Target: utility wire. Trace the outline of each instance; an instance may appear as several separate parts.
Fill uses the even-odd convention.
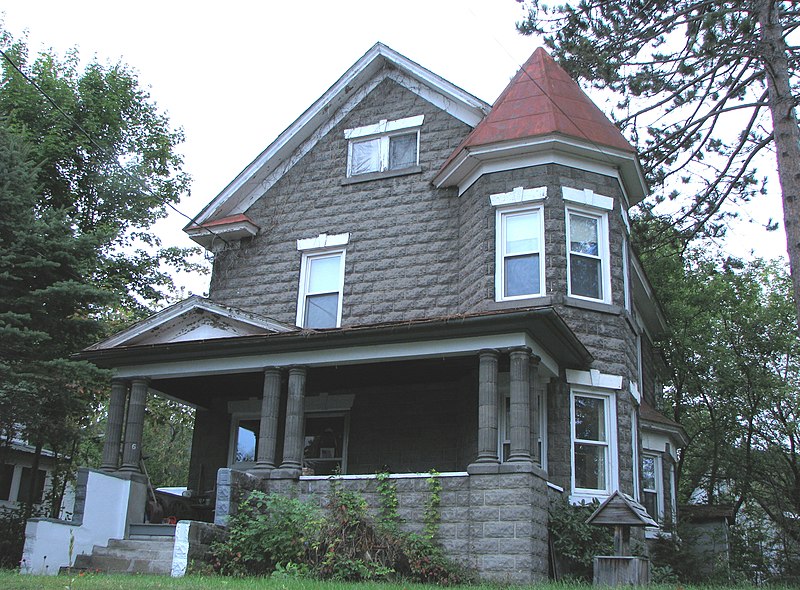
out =
[[[142,179],[125,168],[114,155],[98,143],[90,133],[86,130],[72,117],[33,79],[26,74],[2,48],[0,54],[15,70],[49,102],[60,115],[83,134],[97,150],[116,165],[121,172],[135,182],[139,187],[141,191],[149,196],[154,196],[150,189]],[[214,237],[220,239],[227,247],[231,244],[221,236],[206,226],[196,224],[196,217],[191,217],[180,210],[170,202],[164,202],[167,206],[180,215],[189,220],[191,224],[206,231]]]

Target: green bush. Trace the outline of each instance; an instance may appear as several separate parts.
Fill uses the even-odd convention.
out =
[[[587,524],[585,520],[600,506],[596,499],[589,504],[572,505],[565,499],[551,504],[549,523],[549,533],[556,560],[560,568],[562,576],[591,581],[593,573],[593,557],[599,555],[613,555],[613,533],[611,528]]]
[[[26,522],[22,508],[0,508],[0,568],[5,569],[15,568],[19,567],[22,556]]]
[[[213,564],[216,570],[227,575],[262,575],[270,573],[280,566],[284,568],[290,564],[307,563],[309,553],[316,545],[322,519],[318,510],[309,504],[277,494],[265,494],[256,490],[239,507],[238,513],[231,518],[228,525],[228,533],[226,541],[212,544]]]
[[[384,490],[381,508],[381,522],[378,526],[369,515],[366,502],[360,494],[342,490],[334,481],[328,508],[323,519],[319,510],[305,503],[276,494],[252,493],[230,520],[227,540],[212,545],[212,564],[215,570],[224,575],[261,575],[270,574],[281,577],[311,576],[324,579],[348,582],[402,580],[446,585],[462,583],[471,579],[461,566],[449,560],[430,537],[400,532],[395,502],[396,492],[390,488]]]

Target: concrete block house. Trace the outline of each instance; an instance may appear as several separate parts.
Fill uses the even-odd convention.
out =
[[[575,503],[605,498],[617,489],[641,499],[655,519],[666,524],[675,517],[674,464],[683,435],[678,426],[656,412],[660,357],[653,345],[665,327],[662,314],[629,243],[628,209],[645,197],[645,184],[635,151],[614,126],[543,49],[537,49],[491,106],[380,43],[376,44],[212,200],[184,231],[214,257],[209,299],[192,297],[82,352],[80,357],[115,371],[102,470],[83,473],[84,521],[89,517],[93,486],[104,486],[127,498],[112,532],[106,521],[101,536],[132,537],[141,526],[144,501],[139,466],[143,412],[148,395],[163,395],[194,406],[197,412],[188,486],[204,510],[194,516],[222,523],[249,488],[290,493],[323,503],[332,477],[348,488],[375,495],[375,472],[388,469],[398,483],[401,513],[410,528],[420,524],[426,473],[435,468],[443,484],[439,539],[450,555],[473,567],[486,579],[528,582],[548,576],[547,505],[560,495]],[[59,523],[34,521],[28,528],[27,571],[39,571],[37,542],[54,536]],[[80,553],[109,541],[81,539]],[[177,541],[172,573],[182,571]]]

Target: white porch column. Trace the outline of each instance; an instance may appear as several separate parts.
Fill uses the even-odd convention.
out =
[[[145,407],[149,384],[149,380],[145,378],[136,378],[131,381],[131,388],[125,432],[125,441],[123,451],[123,459],[120,471],[129,472],[140,472],[141,447]]]
[[[100,469],[107,472],[112,472],[119,469],[120,463],[124,417],[129,385],[128,380],[113,379],[109,404],[102,462]]]

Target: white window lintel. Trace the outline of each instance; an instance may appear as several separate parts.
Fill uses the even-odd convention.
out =
[[[351,139],[363,137],[418,127],[422,126],[424,119],[424,115],[420,115],[391,121],[387,120],[382,120],[377,123],[365,126],[345,130],[344,135],[346,139]]]
[[[318,249],[338,247],[347,245],[349,242],[350,232],[339,234],[330,234],[323,233],[314,238],[297,239],[297,251],[303,251]]]
[[[602,373],[596,369],[592,369],[588,371],[567,369],[566,374],[567,382],[571,384],[594,387],[605,389],[616,390],[622,389],[623,376]]]
[[[491,205],[495,207],[519,203],[543,200],[547,197],[547,187],[538,187],[526,189],[522,187],[517,187],[509,192],[490,195],[490,199]]]
[[[589,189],[576,189],[568,187],[562,187],[563,200],[577,203],[595,208],[609,211],[613,210],[614,204],[613,198],[597,194]]]

